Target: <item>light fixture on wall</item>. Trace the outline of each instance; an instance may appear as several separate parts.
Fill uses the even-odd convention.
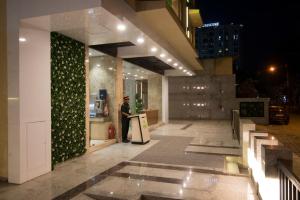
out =
[[[26,42],[28,40],[24,37],[20,37],[19,40],[21,42]]]
[[[123,24],[118,24],[117,26],[117,30],[122,32],[126,30],[126,26]]]

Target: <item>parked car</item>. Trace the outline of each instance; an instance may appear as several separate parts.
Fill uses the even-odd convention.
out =
[[[269,107],[269,123],[272,124],[286,124],[286,126],[289,122],[289,116],[288,107],[286,106],[273,105]]]

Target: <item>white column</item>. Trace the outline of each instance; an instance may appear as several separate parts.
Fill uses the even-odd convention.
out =
[[[164,76],[162,78],[162,122],[164,123],[168,123],[169,121],[169,94],[168,81],[168,77]]]
[[[11,96],[9,111],[10,122],[16,122],[13,127],[10,123],[8,151],[9,153],[8,167],[9,171],[8,181],[12,183],[22,183],[36,177],[51,171],[51,101],[50,46],[50,33],[48,32],[24,27],[20,29],[20,37],[24,37],[27,41],[19,43],[19,60],[18,77],[11,77],[10,81],[15,81],[20,84],[14,85],[16,90],[18,90],[18,96]]]

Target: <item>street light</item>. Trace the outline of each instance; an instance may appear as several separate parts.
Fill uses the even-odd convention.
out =
[[[271,65],[268,69],[268,71],[272,73],[276,71],[276,67],[272,66]]]

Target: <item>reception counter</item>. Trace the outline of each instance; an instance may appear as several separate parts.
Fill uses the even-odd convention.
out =
[[[90,118],[90,139],[93,140],[107,140],[108,138],[108,128],[111,123],[112,125],[112,122],[110,121],[105,121],[101,118]]]
[[[144,111],[147,117],[148,124],[149,126],[152,125],[157,124],[159,120],[158,119],[158,115],[159,111],[157,110],[148,110]]]

